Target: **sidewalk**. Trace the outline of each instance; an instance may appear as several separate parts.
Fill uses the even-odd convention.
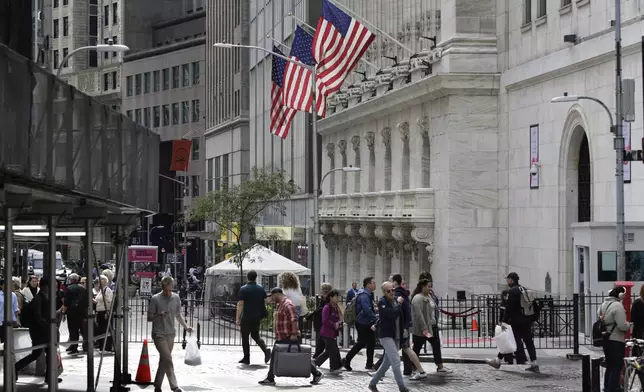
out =
[[[233,346],[202,346],[202,365],[197,367],[186,366],[183,362],[184,351],[176,344],[174,352],[176,374],[180,385],[185,392],[216,391],[269,391],[277,389],[305,387],[317,391],[328,391],[330,387],[336,392],[356,392],[365,389],[370,379],[369,374],[365,371],[360,371],[364,357],[355,357],[354,366],[357,371],[344,373],[340,376],[327,375],[318,386],[311,386],[306,379],[277,378],[277,387],[264,387],[257,384],[266,374],[268,367],[263,364],[263,354],[254,346],[250,366],[243,366],[236,363],[241,357],[241,347]],[[438,392],[509,392],[524,389],[532,391],[579,391],[581,379],[581,364],[577,361],[560,360],[560,364],[552,364],[547,361],[541,364],[541,374],[526,373],[523,366],[504,366],[499,372],[485,365],[450,364],[449,368],[455,372],[446,376],[436,374],[434,366],[426,366],[430,374],[426,380],[418,382],[409,381],[408,385],[411,391],[418,392],[429,389]],[[63,354],[64,374],[60,377],[64,380],[59,386],[59,391],[86,391],[86,363],[85,356],[71,356]],[[106,356],[103,362],[98,391],[105,392],[110,391],[114,360],[112,356]],[[47,389],[41,378],[22,376],[18,381],[19,392],[43,391]],[[142,344],[129,344],[130,353],[129,370],[133,378],[136,374]],[[153,378],[157,368],[158,355],[153,345],[149,345],[149,350]],[[396,390],[391,373],[389,373],[379,388],[384,391]],[[474,350],[459,352],[447,349],[445,354],[451,357],[461,355],[465,358],[474,356]],[[152,386],[146,387],[131,385],[129,390],[134,391],[142,390],[153,391]],[[328,362],[322,367],[324,372],[328,371]],[[96,370],[99,364],[99,357],[95,357]],[[546,358],[561,358],[555,354]],[[482,353],[477,356],[483,358],[488,353]],[[166,382],[164,387],[166,391],[170,388]]]

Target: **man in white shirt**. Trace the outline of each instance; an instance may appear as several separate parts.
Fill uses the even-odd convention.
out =
[[[2,289],[0,292],[0,343],[4,344],[5,340],[5,327],[8,323],[5,323],[4,316],[4,302],[5,304],[4,290]],[[18,321],[19,311],[17,296],[12,291],[12,313],[13,319],[9,322],[13,325],[19,325]],[[0,285],[4,289],[4,278],[0,276]]]

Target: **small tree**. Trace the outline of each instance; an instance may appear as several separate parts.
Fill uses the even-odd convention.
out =
[[[289,199],[298,189],[288,177],[284,171],[275,171],[265,167],[252,169],[251,178],[238,184],[209,193],[194,201],[188,215],[188,221],[207,221],[215,223],[221,232],[226,231],[232,233],[233,246],[236,254],[232,261],[240,268],[241,284],[244,280],[242,262],[251,247],[242,244],[242,236],[250,230],[257,222],[264,211],[268,208],[273,208],[280,214],[285,215],[285,206],[283,202]],[[236,230],[231,230],[234,224]]]

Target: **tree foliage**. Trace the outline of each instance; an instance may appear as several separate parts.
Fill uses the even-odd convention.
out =
[[[242,260],[253,244],[242,244],[242,238],[258,221],[264,212],[268,209],[272,209],[283,215],[287,214],[285,202],[298,190],[284,171],[263,167],[261,168],[253,168],[251,178],[238,184],[211,192],[195,200],[188,214],[188,221],[201,221],[214,222],[221,233],[228,231],[236,255],[233,261],[239,267],[243,282]]]

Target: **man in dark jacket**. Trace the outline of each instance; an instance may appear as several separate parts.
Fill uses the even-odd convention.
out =
[[[30,319],[29,332],[33,347],[34,346],[45,344],[49,342],[49,311],[48,286],[48,278],[42,277],[39,283],[40,291],[34,296],[29,309],[32,313]],[[37,360],[44,352],[47,357],[47,349],[42,347],[33,349],[32,352],[15,364],[15,370],[16,380],[18,377],[18,373],[32,362]],[[48,375],[49,369],[47,365],[45,375],[45,383],[49,380]],[[46,357],[45,362],[48,366],[48,361]],[[58,382],[62,381],[59,377]]]
[[[76,274],[71,274],[69,277],[70,284],[67,288],[67,292],[64,299],[63,311],[67,316],[69,335],[69,341],[79,341],[79,336],[83,336],[83,351],[87,351],[88,347],[84,324],[87,314],[89,306],[87,296],[87,289],[80,284],[80,277]],[[71,354],[78,353],[78,344],[73,344],[66,350]],[[93,343],[90,347],[93,349]]]
[[[271,350],[267,348],[265,343],[259,333],[260,326],[262,319],[266,318],[268,314],[266,308],[265,299],[267,296],[263,287],[256,283],[257,275],[256,271],[251,270],[247,273],[248,283],[240,288],[238,298],[236,321],[237,325],[241,327],[243,353],[244,357],[238,362],[246,365],[250,365],[250,342],[249,337],[253,337],[252,338],[264,353],[265,364],[269,362],[271,357]]]
[[[376,325],[377,319],[374,307],[374,292],[376,285],[373,277],[368,277],[363,280],[363,288],[356,295],[356,328],[358,335],[357,343],[351,349],[342,362],[345,369],[349,371],[353,371],[350,365],[354,356],[361,350],[366,347],[367,351],[367,355],[366,370],[373,370],[373,361],[376,341],[375,336]]]

